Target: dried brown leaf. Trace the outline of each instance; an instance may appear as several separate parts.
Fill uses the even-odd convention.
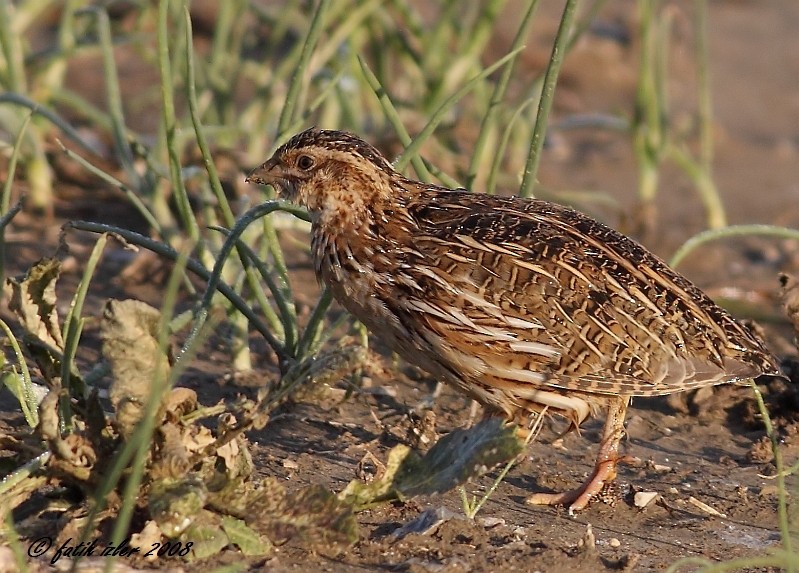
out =
[[[128,437],[142,416],[144,408],[149,398],[154,381],[164,379],[169,375],[170,366],[168,357],[159,344],[158,337],[159,311],[140,301],[132,300],[117,301],[112,299],[107,302],[104,309],[101,330],[103,342],[103,354],[110,361],[113,377],[113,381],[108,395],[115,409],[118,429],[123,436]]]
[[[59,350],[63,350],[63,343],[56,306],[56,283],[60,274],[61,264],[57,259],[48,258],[41,260],[30,268],[23,279],[9,278],[6,282],[5,288],[9,303],[9,309],[15,313],[21,324],[28,334],[46,345]]]

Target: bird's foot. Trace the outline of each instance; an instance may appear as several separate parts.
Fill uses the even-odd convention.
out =
[[[527,498],[526,503],[532,505],[569,505],[569,516],[585,508],[593,498],[601,492],[605,485],[615,480],[617,464],[626,461],[626,456],[602,460],[598,462],[589,478],[579,488],[559,493],[537,493]]]

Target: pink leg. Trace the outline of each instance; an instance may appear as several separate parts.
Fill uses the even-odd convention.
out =
[[[561,493],[537,493],[527,499],[526,503],[534,505],[569,505],[569,514],[584,509],[593,497],[601,491],[606,483],[613,481],[617,475],[616,466],[620,459],[619,452],[620,441],[624,434],[624,421],[630,397],[623,396],[613,399],[608,406],[608,411],[595,467],[588,479],[579,488]]]

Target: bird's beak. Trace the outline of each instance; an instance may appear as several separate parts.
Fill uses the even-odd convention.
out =
[[[260,166],[254,169],[247,177],[245,181],[249,183],[261,184],[266,185],[275,183],[282,179],[281,174],[280,163],[278,159],[274,157],[272,157]]]

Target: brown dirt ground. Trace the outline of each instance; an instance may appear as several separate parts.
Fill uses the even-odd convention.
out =
[[[636,401],[628,419],[627,452],[637,460],[621,469],[614,503],[596,502],[573,518],[564,509],[529,507],[523,501],[533,491],[562,489],[577,484],[591,468],[601,422],[595,420],[553,444],[559,425],[548,426],[472,522],[464,518],[458,492],[360,512],[360,542],[335,558],[309,552],[291,541],[267,560],[251,561],[252,569],[272,570],[456,572],[521,571],[658,571],[682,557],[702,557],[715,561],[761,554],[779,542],[774,482],[762,476],[775,473],[748,388],[725,387],[701,396]],[[799,2],[738,0],[710,4],[710,38],[716,137],[715,175],[732,223],[767,223],[799,227],[799,181],[796,170],[799,147]],[[370,389],[341,402],[342,389],[331,389],[282,409],[266,429],[250,435],[258,473],[283,478],[289,489],[315,483],[339,492],[355,475],[358,463],[368,451],[381,460],[421,414],[434,382],[407,366],[372,377]],[[745,308],[754,308],[776,355],[796,358],[788,327],[777,306],[777,271],[799,271],[798,245],[782,241],[751,239],[712,244],[688,259],[682,270],[714,296],[737,300]],[[558,94],[557,114],[629,110],[636,73],[635,46],[618,40],[630,24],[628,2],[611,0],[599,19],[613,33],[589,35],[569,58]],[[622,211],[602,216],[623,229],[633,209],[636,174],[627,136],[586,130],[553,133],[539,176],[545,189],[596,190],[615,198]],[[8,232],[12,275],[56,248],[60,223],[71,218],[98,218],[123,225],[131,211],[112,199],[99,203],[83,190],[62,186],[53,222],[21,215]],[[643,239],[654,251],[666,255],[703,225],[703,211],[689,182],[674,167],[665,167],[659,199],[660,231]],[[118,278],[132,256],[122,250],[107,256],[93,285],[87,313],[96,312],[107,297],[134,297],[158,305],[161,285],[155,282],[132,284]],[[693,108],[692,33],[685,12],[691,3],[675,2],[678,38],[672,62],[677,79],[670,84],[677,116]],[[216,348],[194,364],[183,383],[197,391],[205,405],[250,390],[226,381],[227,355]],[[791,463],[798,457],[797,397],[793,385],[763,381]],[[432,406],[439,434],[465,425],[470,403],[446,389]],[[397,539],[391,533],[426,510],[444,507],[452,516],[430,532]],[[548,2],[526,65],[540,67],[554,25],[557,8]],[[69,237],[75,265],[62,282],[66,293],[77,280],[91,240],[74,234]],[[293,261],[295,285],[307,285],[301,295],[310,303],[316,295],[308,261],[298,255]],[[21,423],[7,392],[0,392],[4,425]],[[660,499],[642,510],[630,501],[637,490],[658,492]],[[201,568],[242,561],[241,555],[232,550]],[[469,492],[482,492],[492,483],[493,473],[468,486]],[[689,500],[697,499],[724,515],[712,515]],[[255,378],[270,379],[272,371],[266,362]],[[89,323],[85,337],[96,342],[97,330]],[[499,35],[495,47],[501,51],[510,39]],[[159,567],[181,567],[180,562],[158,562]]]

